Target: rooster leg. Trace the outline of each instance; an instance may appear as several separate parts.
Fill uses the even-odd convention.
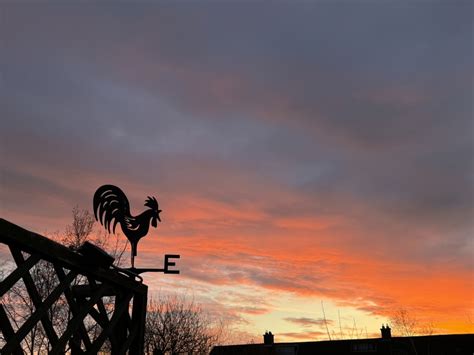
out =
[[[134,255],[132,252],[131,257],[131,263],[133,269],[134,267]]]

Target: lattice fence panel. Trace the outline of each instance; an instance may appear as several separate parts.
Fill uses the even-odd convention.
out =
[[[143,354],[144,321],[146,308],[147,287],[139,282],[121,274],[115,270],[92,265],[84,256],[46,238],[23,229],[0,218],[0,242],[8,246],[9,256],[14,262],[3,268],[0,277],[0,354],[23,354],[23,350],[30,350],[34,346],[39,353],[60,354],[67,352],[74,354],[88,353],[93,354],[103,351],[114,354]]]

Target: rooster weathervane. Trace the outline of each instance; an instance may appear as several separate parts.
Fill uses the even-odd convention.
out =
[[[169,273],[179,273],[179,270],[169,270],[169,266],[174,266],[175,262],[170,262],[169,259],[174,258],[179,258],[179,255],[165,255],[164,269],[155,269],[151,268],[143,269],[139,269],[135,268],[134,260],[137,255],[137,248],[139,240],[148,234],[150,223],[155,229],[157,226],[157,222],[161,222],[159,205],[155,197],[147,196],[144,206],[149,208],[137,216],[132,216],[130,212],[130,205],[126,196],[122,190],[116,186],[112,185],[103,185],[97,189],[94,195],[93,202],[94,213],[95,219],[101,223],[109,233],[115,233],[116,225],[120,224],[122,231],[130,242],[131,246],[131,272],[140,273],[150,271]]]

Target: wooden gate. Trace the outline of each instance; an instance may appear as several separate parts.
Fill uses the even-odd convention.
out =
[[[7,245],[0,252],[0,261],[5,261],[2,270],[6,273],[0,283],[0,327],[1,335],[0,354],[24,354],[26,336],[31,336],[32,330],[40,327],[46,343],[46,352],[52,354],[62,354],[66,352],[74,354],[96,354],[102,351],[114,354],[142,354],[143,350],[147,295],[147,286],[113,268],[99,267],[88,258],[38,234],[26,230],[0,218],[0,243]],[[10,310],[14,308],[7,296],[15,285],[23,287],[26,302],[31,304],[31,311],[18,322]],[[34,275],[33,270],[40,270],[48,267],[55,281],[49,288],[45,288],[44,281]],[[56,319],[59,309],[63,315],[62,322]],[[7,258],[12,261],[6,263]]]

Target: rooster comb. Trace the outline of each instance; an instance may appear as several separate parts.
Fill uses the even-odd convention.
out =
[[[146,201],[145,202],[145,206],[157,211],[158,211],[159,207],[158,208],[158,203],[155,197],[152,197],[148,196]]]

